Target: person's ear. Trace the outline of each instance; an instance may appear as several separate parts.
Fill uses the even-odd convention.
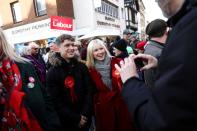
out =
[[[169,31],[168,27],[164,33],[164,35],[168,36],[169,32]]]

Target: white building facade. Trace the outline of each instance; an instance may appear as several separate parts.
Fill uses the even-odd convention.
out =
[[[105,1],[99,0],[86,0],[85,2],[80,0],[73,0],[73,4],[75,20],[75,33],[78,35],[90,35],[86,37],[89,37],[91,34],[92,36],[97,34],[104,35],[112,34],[113,35],[121,35],[123,31],[126,27],[125,22],[124,1],[125,0],[109,0]]]

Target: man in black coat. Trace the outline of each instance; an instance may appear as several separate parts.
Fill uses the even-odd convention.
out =
[[[93,107],[93,101],[92,86],[88,69],[85,64],[84,64],[80,62],[74,58],[75,54],[74,49],[74,39],[69,35],[62,35],[57,38],[56,43],[58,45],[60,52],[61,53],[56,55],[56,56],[59,61],[54,64],[49,70],[47,74],[47,78],[46,81],[47,88],[51,95],[55,104],[55,108],[58,114],[63,128],[62,130],[64,131],[68,130],[69,131],[88,131],[89,128],[91,123],[91,118]]]
[[[133,55],[126,59],[120,63],[120,67],[116,65],[116,67],[119,71],[121,75],[124,85],[122,93],[127,104],[130,112],[135,117],[135,121],[140,130],[145,131],[191,131],[197,130],[197,125],[196,127],[197,119],[197,87],[196,76],[197,72],[195,69],[197,66],[197,52],[195,47],[197,47],[196,41],[197,27],[197,0],[158,0],[158,3],[166,17],[170,17],[169,18],[168,22],[172,28],[172,30],[168,39],[165,47],[161,55],[158,65],[158,72],[156,82],[152,91],[145,86],[145,84],[138,79],[135,69],[134,59],[142,58],[147,60],[148,64],[141,69],[145,69],[157,66],[157,60],[152,56],[148,55],[140,54],[136,56]]]

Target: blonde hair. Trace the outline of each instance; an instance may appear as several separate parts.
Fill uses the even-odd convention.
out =
[[[1,56],[9,58],[11,60],[13,60],[17,62],[21,62],[25,63],[23,62],[28,62],[28,60],[17,55],[14,51],[14,50],[8,42],[4,34],[2,29],[0,27],[0,40],[1,54],[2,52]]]
[[[109,55],[107,56],[112,57],[109,52],[105,45],[105,44],[102,40],[98,39],[94,39],[90,41],[87,48],[87,58],[86,65],[89,67],[87,68],[94,67],[95,59],[94,61],[93,52],[94,47],[96,44],[100,44],[104,49],[106,51],[106,55]]]

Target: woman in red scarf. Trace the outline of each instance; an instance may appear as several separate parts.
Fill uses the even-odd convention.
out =
[[[8,43],[3,33],[3,29],[0,29],[0,130],[3,131],[13,130],[14,131],[31,131],[54,130],[59,130],[59,120],[55,112],[51,106],[50,100],[46,92],[38,79],[37,75],[35,74],[35,70],[31,64],[27,60],[16,55],[15,53]]]
[[[122,82],[121,84],[120,76],[115,69],[114,64],[119,63],[120,59],[110,57],[110,55],[104,44],[104,42],[99,39],[93,39],[89,44],[87,50],[87,65],[89,68],[90,73],[95,85],[97,89],[97,94],[96,92],[94,104],[95,108],[96,130],[99,131],[131,131],[135,130],[126,106],[124,102],[123,101],[121,94]]]

